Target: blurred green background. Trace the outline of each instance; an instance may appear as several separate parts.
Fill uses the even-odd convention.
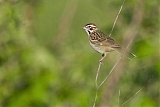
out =
[[[88,23],[93,22],[98,26],[100,30],[109,35],[117,14],[123,1],[119,0],[55,0],[0,0],[0,107],[92,107],[94,100],[96,91],[95,82],[95,78],[98,65],[101,55],[95,51],[89,46],[87,34],[81,27]],[[159,11],[160,9],[158,0],[126,0],[125,4],[111,36],[119,43],[126,47],[130,40],[134,39],[128,49],[138,56],[133,60],[122,60],[105,83],[99,90],[98,98],[96,103],[96,107],[118,107],[137,92],[141,88],[143,89],[130,101],[123,105],[123,107],[160,107],[160,34]],[[114,52],[107,56],[101,68],[98,83],[102,81],[114,65],[120,56],[118,53]],[[119,97],[119,89],[121,93]]]

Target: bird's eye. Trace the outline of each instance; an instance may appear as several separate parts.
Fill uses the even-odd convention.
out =
[[[95,28],[94,27],[90,27],[90,30],[94,30]]]
[[[93,27],[90,27],[90,30],[93,30]]]

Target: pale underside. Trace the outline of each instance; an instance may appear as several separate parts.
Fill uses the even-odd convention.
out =
[[[105,46],[101,44],[97,45],[98,44],[92,44],[89,40],[89,42],[93,49],[102,54],[106,53],[106,54],[112,51],[114,51],[114,49],[108,46]]]

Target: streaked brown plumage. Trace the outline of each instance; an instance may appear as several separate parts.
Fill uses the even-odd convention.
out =
[[[87,33],[88,35],[90,44],[93,48],[94,49],[98,52],[102,54],[103,57],[102,58],[100,61],[102,62],[102,61],[107,54],[112,51],[116,51],[122,54],[125,54],[125,50],[121,48],[122,47],[113,40],[113,39],[106,35],[98,29],[96,25],[92,23],[88,23],[90,24],[86,24],[83,28]],[[133,54],[129,54],[133,57],[135,57],[135,55]]]

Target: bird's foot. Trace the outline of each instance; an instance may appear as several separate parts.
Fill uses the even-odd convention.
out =
[[[100,61],[99,59],[99,63],[104,64],[102,62],[102,58]]]

